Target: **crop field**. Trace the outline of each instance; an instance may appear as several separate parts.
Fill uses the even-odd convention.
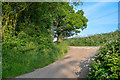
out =
[[[68,42],[70,46],[99,46],[107,42],[108,41],[113,40],[117,40],[115,39],[119,38],[119,31],[114,31],[116,32],[107,33],[103,34],[99,34],[91,36],[85,37],[81,37],[73,38],[65,40],[66,44]]]

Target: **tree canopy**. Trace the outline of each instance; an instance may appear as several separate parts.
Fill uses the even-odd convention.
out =
[[[88,19],[84,16],[84,12],[82,10],[78,10],[76,13],[74,9],[73,10],[73,5],[69,5],[69,3],[59,3],[54,11],[56,12],[54,16],[55,16],[53,20],[53,25],[54,37],[57,37],[57,40],[60,41],[63,39],[61,38],[73,36],[75,34],[80,33],[80,30],[79,29],[83,30],[84,29],[88,26],[87,25]]]
[[[87,21],[88,21],[84,15],[84,12],[82,10],[78,10],[76,13],[74,9],[73,10],[73,5],[71,5],[67,2],[58,2],[60,3],[51,2],[43,3],[45,2],[35,3],[31,3],[23,2],[17,3],[9,2],[5,2],[1,5],[3,5],[2,14],[3,33],[3,36],[9,32],[9,34],[14,35],[18,35],[16,34],[23,30],[25,31],[29,29],[30,30],[32,30],[32,32],[26,32],[32,35],[36,32],[37,35],[41,35],[39,34],[42,28],[43,32],[45,30],[47,30],[49,34],[52,30],[53,32],[53,36],[58,38],[58,41],[62,40],[65,37],[69,37],[74,35],[75,34],[80,33],[80,29],[82,30],[86,28],[87,26]],[[77,5],[77,3],[74,3],[74,5]],[[29,27],[32,26],[35,25],[34,27]]]

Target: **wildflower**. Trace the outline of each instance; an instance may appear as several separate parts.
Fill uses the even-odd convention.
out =
[[[112,75],[109,76],[112,77]]]
[[[91,70],[91,68],[88,69]]]
[[[109,76],[106,77],[109,78]]]
[[[95,58],[91,59],[94,60],[94,59]]]
[[[88,65],[85,66],[88,67]]]
[[[99,62],[99,60],[96,61]]]

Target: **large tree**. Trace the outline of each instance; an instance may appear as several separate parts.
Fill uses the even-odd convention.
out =
[[[57,41],[61,42],[64,37],[69,37],[74,35],[75,34],[80,33],[80,29],[82,30],[86,28],[87,26],[88,19],[84,16],[84,12],[82,10],[78,10],[76,13],[74,9],[73,10],[73,5],[69,5],[69,3],[64,3],[60,2],[62,3],[57,3],[57,6],[54,11],[56,12],[54,16],[55,16],[54,18],[53,25],[54,37],[57,37]]]
[[[42,2],[39,3],[23,2],[18,3],[14,2],[3,2],[2,5],[2,36],[3,34],[2,38],[4,39],[4,36],[7,35],[14,36],[18,34],[19,34],[19,32],[23,31],[30,35],[30,36],[37,35],[37,36],[41,35],[40,32],[44,32],[45,33],[50,32],[50,30],[53,18],[52,13],[54,9],[57,5],[54,3],[46,2],[48,3]]]

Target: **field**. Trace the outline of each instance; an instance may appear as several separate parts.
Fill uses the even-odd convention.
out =
[[[117,40],[115,39],[119,38],[119,31],[116,31],[114,32],[102,34],[99,34],[91,36],[86,37],[82,37],[78,38],[80,37],[74,38],[73,38],[65,40],[66,43],[69,43],[69,46],[99,46],[107,42],[107,41],[114,40],[112,39]]]

